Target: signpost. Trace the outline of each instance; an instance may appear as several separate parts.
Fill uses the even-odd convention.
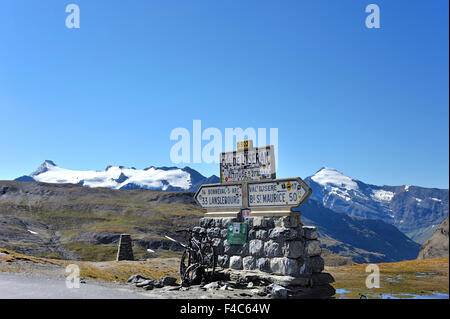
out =
[[[292,208],[301,206],[308,198],[313,191],[300,177],[280,179],[276,179],[274,149],[273,145],[254,148],[252,141],[241,141],[237,143],[238,151],[221,153],[220,171],[221,183],[202,185],[195,195],[195,199],[202,207],[207,209],[206,217],[237,217],[241,220],[245,220],[251,216],[286,216],[292,214]]]
[[[203,208],[234,208],[232,207],[240,208],[242,205],[242,185],[238,184],[230,185],[212,184],[207,185],[202,185],[197,193],[196,192],[195,198],[198,202]]]
[[[238,150],[230,152],[222,152],[220,158],[220,179],[221,183],[238,182],[253,180],[274,179],[276,178],[276,172],[274,150],[273,145],[254,148],[249,141],[238,142]]]
[[[299,178],[293,178],[291,179],[282,179],[271,181],[252,183],[248,183],[248,201],[249,207],[285,206],[297,207],[304,203],[311,193],[311,189]]]

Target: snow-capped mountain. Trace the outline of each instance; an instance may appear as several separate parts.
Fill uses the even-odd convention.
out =
[[[395,226],[411,238],[419,243],[426,241],[449,214],[449,189],[426,188],[406,185],[400,186],[378,186],[365,183],[347,176],[332,168],[323,168],[305,180],[313,190],[312,198],[318,201],[331,210],[359,217],[375,219],[380,219]],[[103,171],[79,171],[62,168],[47,159],[39,168],[29,175],[20,177],[17,181],[36,181],[50,183],[69,183],[82,185],[88,187],[104,187],[116,189],[132,189],[141,188],[166,191],[179,190],[196,191],[201,184],[219,183],[219,178],[214,175],[208,178],[188,167],[183,168],[171,167],[150,167],[142,170],[120,166],[109,166]]]
[[[196,191],[201,184],[208,183],[215,183],[219,182],[219,178],[214,175],[208,178],[205,177],[196,171],[188,167],[183,168],[171,167],[151,167],[141,170],[133,168],[126,168],[122,166],[109,166],[103,171],[85,170],[87,171],[79,171],[62,168],[58,166],[52,161],[47,160],[28,176],[23,176],[17,179],[19,181],[36,181],[48,183],[68,183],[77,184],[88,187],[103,187],[117,189],[135,189],[140,188],[165,191],[174,190]]]
[[[305,180],[313,190],[312,197],[320,202],[326,207],[338,212],[346,213],[353,216],[376,219],[380,219],[394,225],[411,238],[420,243],[427,239],[449,214],[449,189],[426,188],[406,185],[400,186],[378,186],[365,183],[347,176],[332,168],[325,167]]]

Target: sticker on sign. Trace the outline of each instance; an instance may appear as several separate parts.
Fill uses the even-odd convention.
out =
[[[282,206],[286,206],[297,207],[304,203],[311,194],[312,192],[311,188],[299,178],[294,178],[290,179],[283,179],[264,182],[248,183],[248,199],[249,207],[259,207]]]
[[[250,217],[251,211],[250,209],[242,209],[241,212],[242,219],[245,221],[246,220]]]
[[[242,207],[242,185],[216,185],[213,184],[209,185],[202,185],[196,194],[195,198],[200,205],[204,208],[225,208]]]

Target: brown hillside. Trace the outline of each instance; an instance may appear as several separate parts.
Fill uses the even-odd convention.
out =
[[[417,259],[424,259],[442,257],[449,256],[449,218],[447,217],[444,221],[436,230],[431,238],[426,242],[424,244],[421,248]]]

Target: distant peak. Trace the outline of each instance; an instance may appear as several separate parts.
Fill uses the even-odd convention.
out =
[[[124,166],[119,165],[108,165],[105,170],[106,171],[107,171],[112,168],[120,169],[120,170],[124,169],[128,169]],[[131,169],[135,169],[133,166]]]
[[[43,164],[42,165],[57,166],[52,160],[45,160]]]
[[[329,172],[336,173],[343,175],[344,175],[344,174],[333,168],[329,167],[323,167],[319,169],[314,175],[316,175],[320,173],[325,173]]]
[[[32,176],[36,176],[45,172],[49,170],[50,168],[58,166],[52,161],[50,160],[45,160],[34,172],[29,175]]]
[[[349,190],[352,189],[357,189],[358,187],[355,181],[351,178],[345,175],[337,170],[333,168],[326,167],[322,167],[319,171],[314,174],[311,178],[315,182],[324,186],[329,185],[335,185],[339,187],[342,187]]]
[[[171,167],[163,166],[161,167],[154,167],[155,169],[160,170],[167,171],[171,170],[175,170],[180,169],[180,168],[173,166]]]

